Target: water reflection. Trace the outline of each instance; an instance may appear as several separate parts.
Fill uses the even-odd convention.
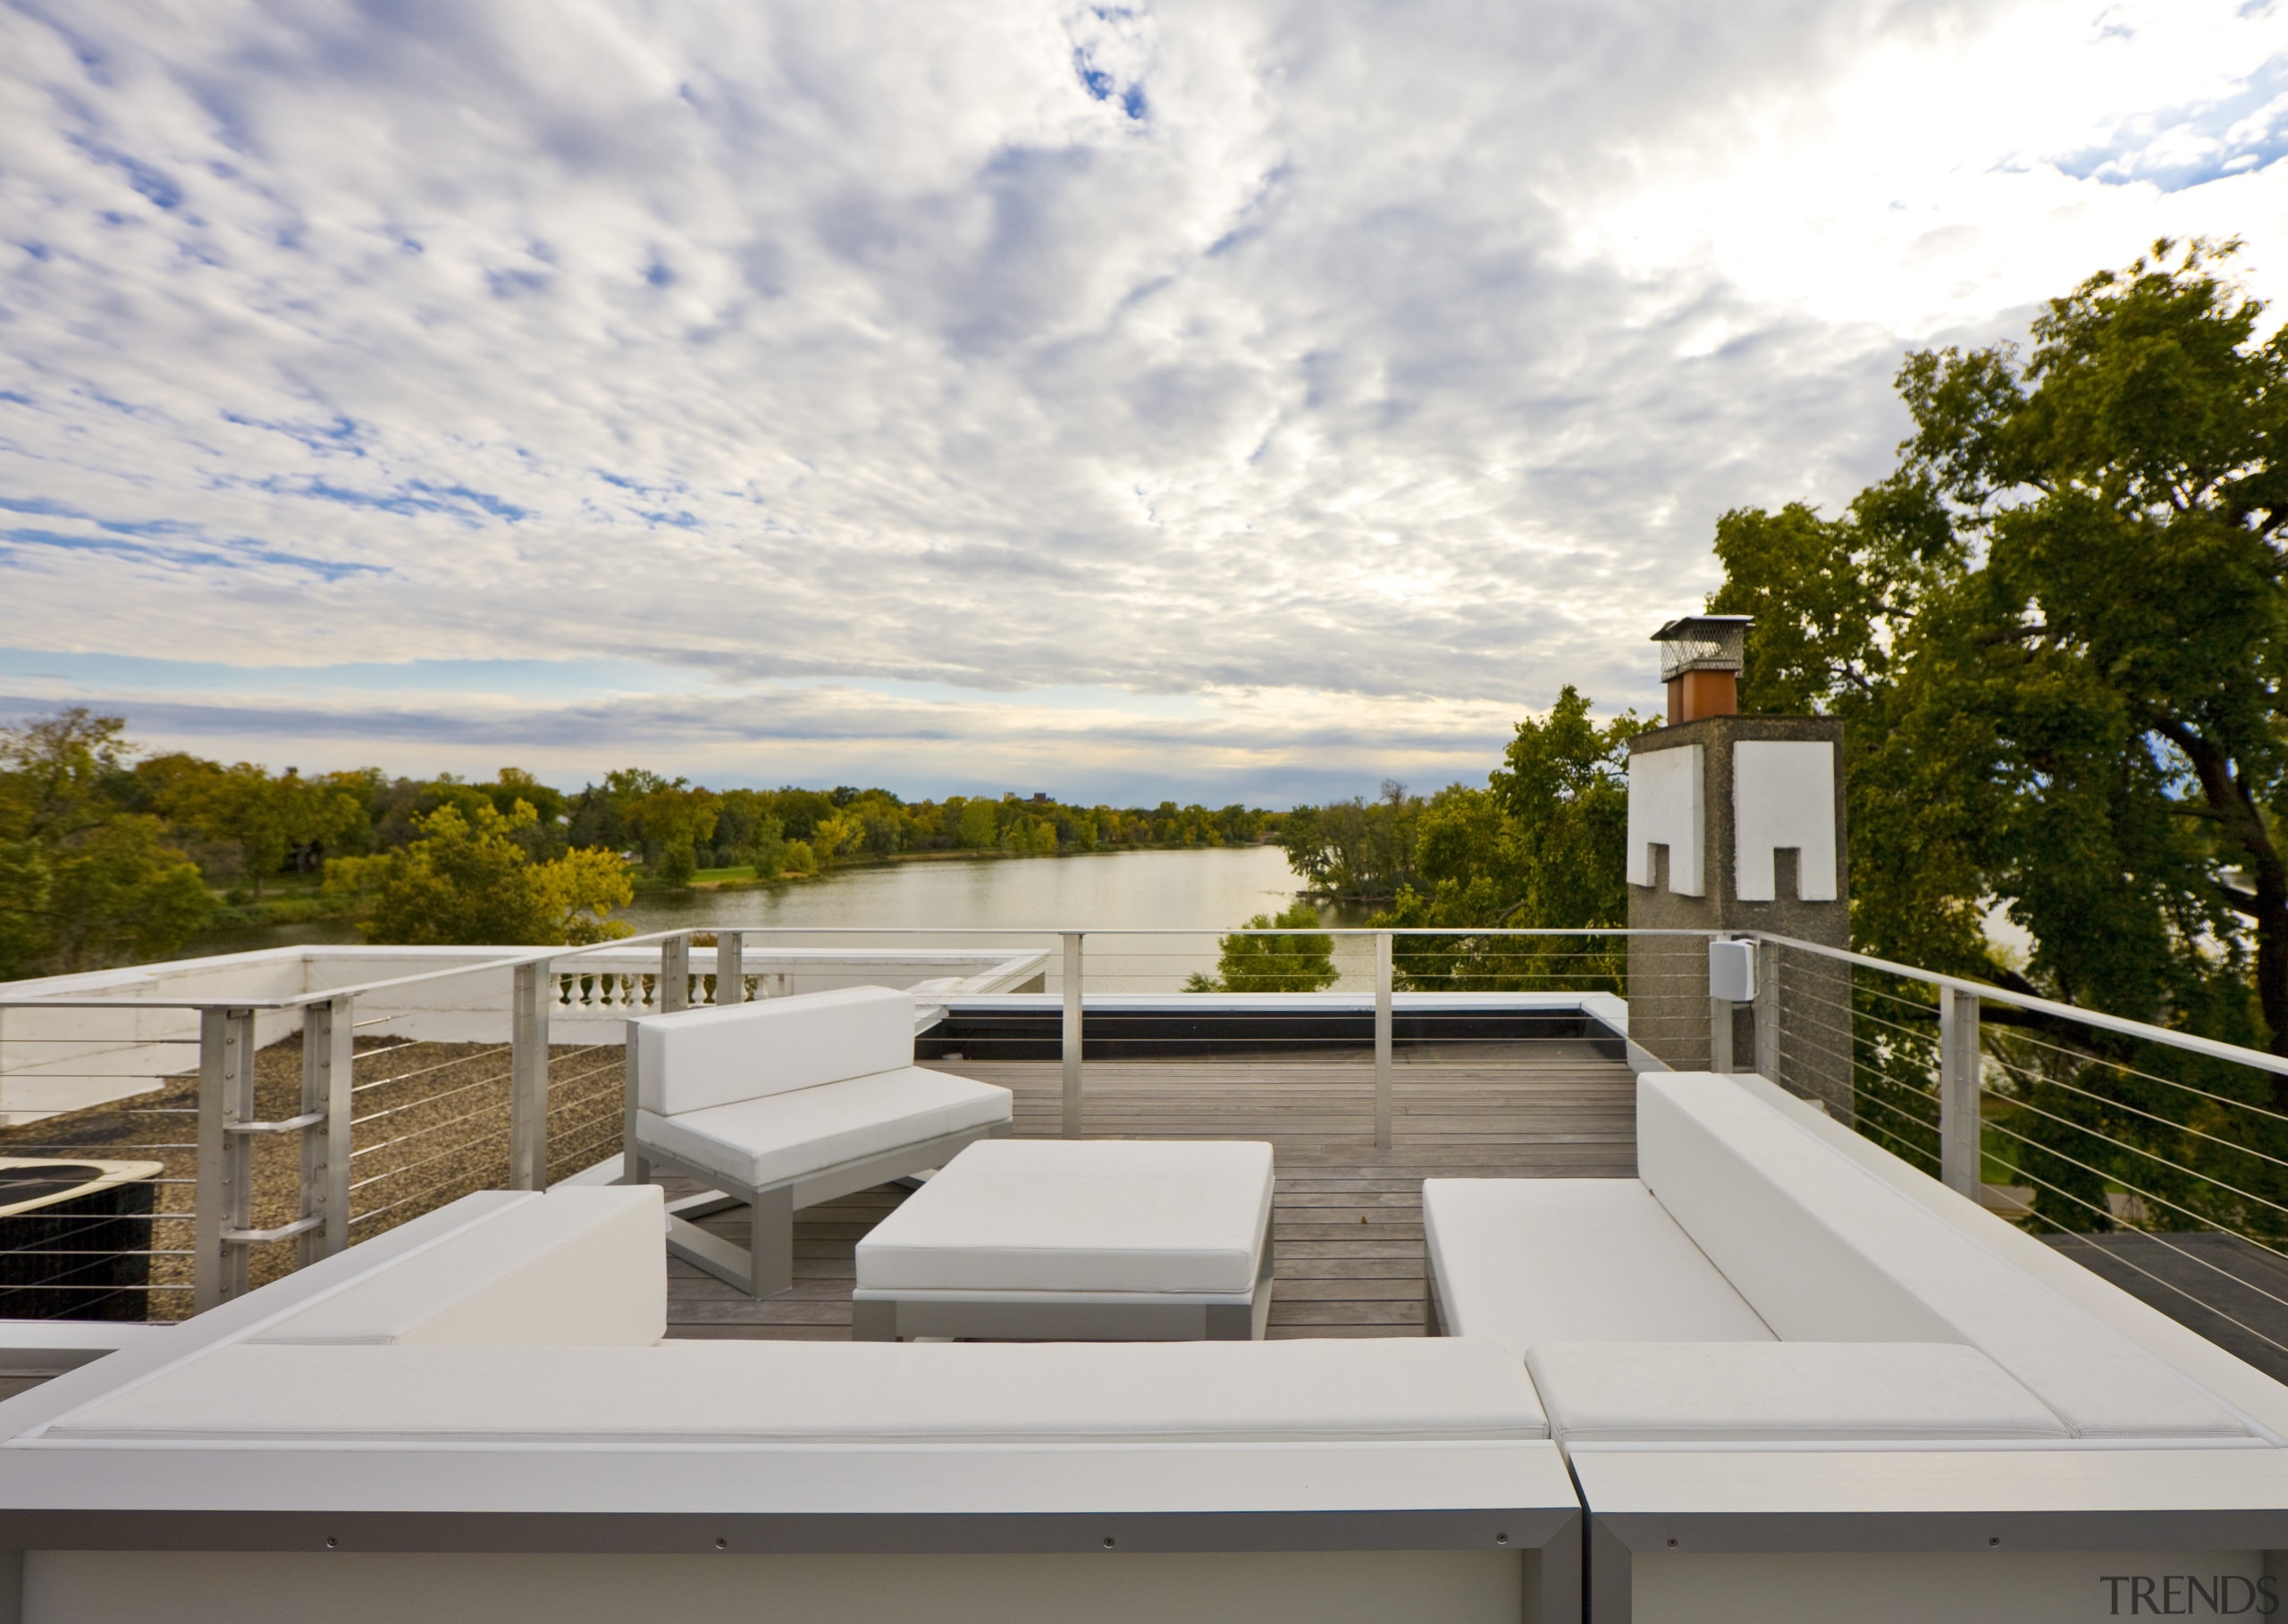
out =
[[[1092,935],[1087,949],[1087,983],[1103,991],[1159,991],[1178,987],[1191,972],[1214,970],[1216,930],[1237,926],[1256,913],[1275,913],[1293,901],[1297,881],[1278,847],[1256,846],[1085,854],[1056,858],[923,860],[841,871],[828,879],[731,892],[644,895],[627,914],[640,931],[713,921],[794,930],[824,928],[857,930],[833,939],[848,946],[892,946],[911,940],[886,933],[897,928],[944,931],[944,945],[988,945],[992,938],[961,934],[982,930],[1039,931],[1030,945],[1055,947],[1062,928],[1101,931],[1173,930],[1197,932],[1176,939]],[[750,947],[793,947],[804,938],[750,935]],[[1340,943],[1336,960],[1350,980],[1352,952]],[[1371,973],[1371,948],[1360,947],[1360,974]]]
[[[942,931],[945,945],[986,944],[991,939],[962,933],[990,930],[1039,931],[1037,945],[1053,947],[1060,928],[1100,931],[1173,930],[1198,932],[1180,938],[1092,937],[1088,951],[1088,984],[1106,991],[1157,991],[1176,988],[1192,971],[1213,971],[1216,933],[1258,913],[1276,913],[1295,899],[1297,880],[1278,847],[1250,847],[1097,854],[1052,858],[960,858],[918,860],[841,871],[820,879],[732,891],[644,892],[625,915],[639,932],[717,922],[787,931],[786,937],[750,936],[753,947],[800,946],[796,930],[829,928],[857,931],[833,939],[851,947],[911,944],[886,932],[901,928]],[[347,921],[330,920],[296,925],[210,933],[187,951],[193,955],[358,939]],[[1339,940],[1335,957],[1346,985],[1367,985],[1371,975],[1371,946]],[[1329,924],[1362,924],[1366,910],[1325,916]]]

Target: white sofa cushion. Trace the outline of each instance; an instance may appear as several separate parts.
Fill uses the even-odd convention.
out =
[[[1955,1342],[1539,1342],[1529,1351],[1527,1366],[1555,1435],[1561,1442],[1720,1442],[2065,1439],[2068,1430],[2038,1399],[1978,1351]]]
[[[913,1064],[914,1003],[907,992],[876,987],[860,987],[641,1018],[631,1022],[636,1036],[639,1107],[669,1116]]]
[[[1662,1205],[1782,1340],[1922,1342],[1966,1341],[1952,1323],[1897,1277],[1874,1266],[1832,1223],[1840,1215],[1807,1206],[1762,1164],[1810,1163],[1827,1153],[1735,1086],[1709,1073],[1644,1073],[1637,1087],[1637,1149],[1640,1177]],[[1760,1136],[1761,1159],[1735,1140],[1755,1123],[1741,1113],[1723,1111],[1729,1131],[1712,1126],[1685,1102],[1703,1100],[1712,1109],[1731,1104],[1721,1094],[1738,1098],[1794,1137]],[[1687,1079],[1686,1090],[1647,1088],[1644,1078]]]
[[[1638,1080],[1638,1159],[1644,1182],[1783,1341],[1962,1342],[1979,1349],[2031,1391],[2078,1435],[2104,1438],[2246,1435],[2243,1423],[2157,1357],[1880,1181],[1727,1078],[1710,1073],[1644,1073]]]
[[[1268,1143],[1236,1141],[1039,1140],[995,1140],[971,1144],[856,1245],[856,1283],[864,1289],[1249,1293],[1254,1288],[1273,1200],[1273,1150]]]
[[[545,1351],[231,1345],[56,1419],[50,1436],[80,1438],[355,1439],[740,1444],[778,1442],[1277,1442],[1546,1438],[1547,1422],[1514,1350],[1459,1340],[1333,1339],[1267,1342],[948,1344],[687,1342],[644,1349],[562,1348]]]
[[[638,1110],[638,1141],[753,1189],[769,1187],[848,1162],[966,1130],[1011,1122],[1014,1098],[1007,1089],[911,1066],[667,1116]]]
[[[1771,1342],[1774,1334],[1640,1181],[1633,1179],[1426,1179],[1423,1194],[1426,1241],[1442,1315],[1449,1335],[1499,1338],[1522,1348],[1544,1342]]]
[[[502,1199],[497,1195],[464,1198],[474,1212],[491,1203],[494,1210],[473,1225],[364,1275],[265,1328],[251,1340],[269,1343],[409,1344],[500,1347],[552,1345],[650,1345],[664,1336],[667,1297],[662,1193],[657,1187],[569,1187]]]

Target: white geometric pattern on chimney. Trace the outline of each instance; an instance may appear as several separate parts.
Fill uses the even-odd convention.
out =
[[[1669,891],[1695,897],[1704,894],[1703,869],[1703,745],[1694,745],[1638,753],[1630,757],[1628,816],[1628,880],[1650,888],[1657,880],[1652,846],[1667,846]]]
[[[1736,896],[1740,901],[1776,899],[1775,849],[1798,849],[1798,901],[1827,901],[1838,898],[1833,745],[1821,741],[1739,741],[1735,745],[1733,762]]]

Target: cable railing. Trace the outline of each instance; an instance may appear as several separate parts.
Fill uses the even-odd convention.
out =
[[[0,999],[0,1317],[186,1317],[478,1189],[534,1189],[613,1164],[624,1133],[625,1029],[631,1017],[859,984],[904,985],[918,1001],[1035,993],[1038,1051],[1063,1061],[1066,1131],[1078,1133],[1083,1059],[1121,1048],[1120,1022],[1138,1000],[1202,1012],[1291,1003],[1291,989],[1319,988],[1310,1017],[1248,1042],[1249,1053],[1373,1067],[1376,1142],[1390,1146],[1394,1063],[1431,1048],[1489,1056],[1581,1040],[1583,999],[1604,996],[1615,1028],[1631,978],[1627,931],[1177,930],[682,928],[580,948],[307,950],[101,974]],[[1502,997],[1506,1025],[1426,1027],[1422,992]],[[1156,1054],[1231,1050],[1232,1031],[1177,1024],[1155,1039]]]
[[[1758,1039],[1769,1025],[1779,1081],[1822,1102],[1867,1138],[2274,1375],[2288,1376],[2288,1057],[1791,938],[1759,935]]]
[[[584,1035],[579,1019],[550,1021],[563,988],[555,967],[577,964],[585,949],[445,951],[410,972],[357,975],[374,961],[312,949],[282,985],[283,957],[263,956],[222,990],[212,965],[163,966],[126,978],[78,978],[64,992],[0,999],[0,1317],[172,1319],[219,1303],[462,1195],[487,1188],[536,1189],[603,1159],[617,1144],[625,1014],[612,1016],[602,1041],[551,1041]],[[191,996],[170,997],[169,970]],[[411,948],[383,958],[418,961]]]
[[[915,996],[925,1060],[993,1052],[1059,1065],[1063,1132],[1080,1133],[1089,1065],[1244,1055],[1255,1065],[1333,1065],[1372,1090],[1375,1142],[1390,1149],[1402,1063],[1493,1064],[1569,1053],[1762,1073],[1852,1125],[1868,1140],[2250,1357],[2288,1373],[2288,1059],[1788,938],[1758,936],[1750,983],[1714,997],[1711,932],[1539,929],[965,930],[692,927],[581,948],[305,953],[295,978],[173,997],[165,975],[0,1002],[0,1317],[183,1317],[472,1191],[610,1175],[625,1131],[625,1023],[637,1016],[858,985],[902,985]]]

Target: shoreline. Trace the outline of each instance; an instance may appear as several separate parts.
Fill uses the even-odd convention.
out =
[[[739,891],[818,880],[841,874],[930,862],[993,862],[1041,860],[1056,861],[1093,856],[1251,850],[1277,845],[1268,840],[1217,846],[1116,846],[1078,851],[1019,852],[979,848],[903,852],[818,869],[806,873],[786,873],[770,880],[753,876],[742,879],[697,879],[686,887],[670,887],[653,880],[637,883],[636,896]]]

